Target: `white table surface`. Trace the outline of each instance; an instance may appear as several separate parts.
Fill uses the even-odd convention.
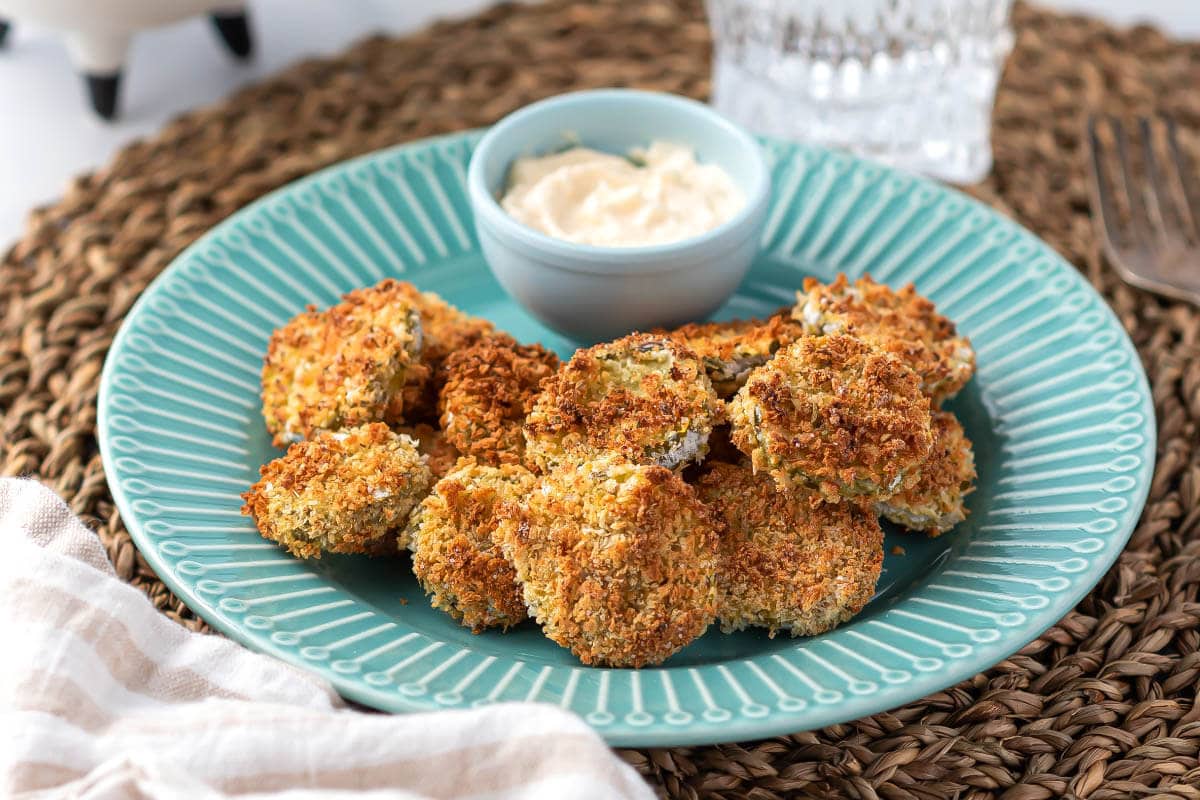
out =
[[[470,14],[491,4],[489,0],[438,0],[437,4],[407,0],[253,0],[251,14],[256,40],[256,58],[244,65],[229,58],[204,19],[195,19],[140,34],[134,41],[122,88],[121,117],[112,124],[97,119],[88,107],[81,80],[70,65],[59,37],[44,29],[16,24],[0,56],[0,250],[19,236],[27,210],[57,198],[72,176],[102,164],[123,144],[153,132],[170,118],[186,110],[217,101],[241,85],[255,81],[303,57],[340,52],[352,42],[374,32],[402,33],[422,27],[435,18]],[[1200,0],[1041,0],[1047,5],[1095,14],[1122,24],[1146,19],[1180,37],[1200,38]]]

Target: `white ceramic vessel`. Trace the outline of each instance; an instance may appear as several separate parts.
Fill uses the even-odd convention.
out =
[[[0,0],[0,45],[12,23],[30,22],[59,31],[64,36],[73,64],[86,80],[92,105],[101,116],[110,119],[116,114],[121,74],[132,37],[138,31],[168,24],[200,14],[207,14],[227,48],[240,59],[250,55],[252,44],[244,3],[236,0],[64,0]]]

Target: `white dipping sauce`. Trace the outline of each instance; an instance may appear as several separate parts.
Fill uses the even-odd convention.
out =
[[[638,165],[623,157],[579,147],[546,156],[518,158],[511,167],[508,188],[500,204],[513,219],[554,238],[590,245],[625,247],[671,243],[704,233],[731,219],[745,205],[745,198],[729,176],[717,165],[697,163],[692,150],[684,146],[655,140],[648,148],[631,151],[631,156],[644,164]]]

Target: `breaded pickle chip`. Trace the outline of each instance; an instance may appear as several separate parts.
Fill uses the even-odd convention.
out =
[[[407,301],[397,282],[387,279],[376,286],[349,292],[341,302],[322,312],[312,307],[272,334],[262,372],[263,416],[277,448],[311,437],[316,433],[382,420],[393,396],[397,394],[417,360],[422,348],[422,330],[417,310]]]
[[[524,588],[525,603],[548,637],[572,651],[583,663],[627,667],[659,664],[700,635],[714,619],[717,599],[718,538],[709,512],[699,501],[693,489],[664,467],[633,464],[615,454],[551,472],[528,497],[524,507],[509,506],[498,534]]]
[[[525,425],[527,460],[545,472],[557,465],[611,452],[620,453],[634,463],[655,464],[673,469],[705,456],[710,430],[723,419],[723,408],[698,357],[689,349],[666,336],[639,333],[577,352],[553,377],[546,380]]]
[[[490,627],[506,628],[524,621],[526,613],[522,590],[512,566],[506,559],[493,535],[497,525],[497,510],[504,503],[519,501],[532,491],[537,481],[533,474],[521,466],[507,464],[497,467],[482,465],[465,457],[443,478],[412,514],[407,531],[408,547],[413,553],[412,562],[414,573],[431,600],[433,607],[443,610],[476,633]]]
[[[291,445],[285,454],[260,468],[261,479],[243,495],[242,513],[254,519],[262,536],[286,547],[293,555],[303,558],[319,558],[322,552],[357,554],[394,554],[398,549],[397,538],[414,506],[429,492],[431,474],[413,439],[392,432],[384,423],[372,423],[364,426],[317,434],[313,439]]]
[[[877,345],[900,358],[918,374],[924,392],[937,402],[954,395],[966,384],[974,373],[975,355],[968,338],[958,335],[954,323],[937,312],[934,304],[917,293],[912,283],[896,291],[865,276],[850,284],[843,273],[833,283],[824,285],[812,278],[805,278],[804,291],[798,292],[793,317],[803,325],[806,333],[817,335],[846,333],[873,340]]]
[[[859,339],[843,335],[804,338],[782,350],[768,364],[755,371],[728,406],[734,444],[751,458],[754,471],[767,471],[782,489],[811,490],[824,501],[884,499],[902,489],[928,454],[931,442],[929,399],[921,393],[917,375],[895,357]]]
[[[521,345],[511,340],[492,337],[451,354],[444,360],[444,380],[439,399],[440,421],[447,440],[461,452],[490,464],[521,464],[525,444],[522,427],[538,393],[541,381],[555,373],[559,366],[559,357],[537,344]]]
[[[706,473],[697,487],[700,496],[722,523],[719,618],[725,632],[751,627],[766,627],[772,635],[781,630],[796,636],[824,633],[856,615],[873,596],[883,562],[883,534],[876,517],[852,503],[812,504],[807,496],[781,491],[769,476],[753,473],[748,467],[719,463]]]
[[[916,482],[886,500],[878,503],[877,510],[889,520],[913,530],[926,532],[933,536],[946,532],[968,516],[963,500],[974,488],[976,473],[972,446],[961,425],[951,412],[937,411],[933,415],[933,443],[928,457],[918,469]]]
[[[403,422],[434,422],[437,416],[437,398],[441,381],[440,368],[448,355],[495,334],[494,325],[488,320],[466,314],[448,303],[435,293],[421,291],[409,282],[397,282],[397,292],[418,310],[424,336],[424,347],[420,358],[405,382],[402,391],[394,397],[388,411],[387,421],[396,424]]]
[[[766,320],[750,319],[688,324],[668,332],[659,331],[684,344],[700,357],[717,394],[723,398],[730,397],[743,385],[751,370],[767,362],[778,349],[802,335],[799,325],[781,313]]]

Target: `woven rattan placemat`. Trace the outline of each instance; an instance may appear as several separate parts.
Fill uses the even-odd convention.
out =
[[[1196,445],[1200,398],[1200,311],[1126,288],[1103,262],[1089,219],[1080,131],[1085,111],[1170,112],[1187,129],[1186,146],[1200,153],[1200,44],[1175,44],[1149,28],[1120,32],[1096,22],[1017,7],[1017,42],[996,105],[994,174],[972,192],[1035,230],[1082,270],[1109,299],[1139,348],[1152,382],[1160,429],[1159,462],[1145,514],[1119,564],[1078,608],[1038,640],[983,675],[896,711],[815,732],[747,744],[622,752],[664,794],[671,797],[1036,798],[1200,798],[1200,601],[1200,453]],[[402,39],[373,38],[332,59],[306,62],[219,105],[179,118],[153,139],[126,147],[105,169],[76,181],[59,203],[32,213],[25,235],[0,262],[0,474],[39,476],[97,528],[121,576],[146,591],[163,612],[197,630],[204,626],[163,586],[137,554],[107,492],[95,437],[97,383],[103,359],[119,323],[140,291],[183,247],[230,213],[267,191],[332,162],[412,138],[485,124],[539,97],[585,86],[630,85],[704,97],[708,90],[709,38],[700,2],[608,2],[572,5],[558,0],[538,6],[508,5]]]

